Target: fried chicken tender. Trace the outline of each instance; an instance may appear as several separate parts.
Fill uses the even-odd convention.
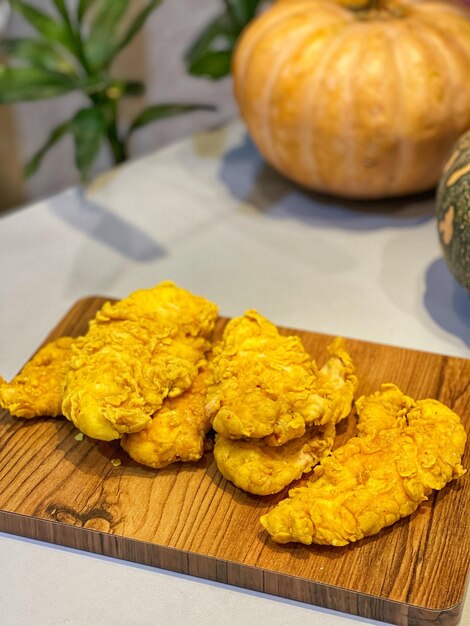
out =
[[[268,495],[276,493],[307,472],[331,451],[335,437],[335,425],[331,422],[322,426],[310,426],[302,437],[292,440],[281,446],[274,447],[261,442],[249,440],[231,440],[217,433],[215,440],[214,455],[218,469],[224,477],[232,482],[238,487],[253,494],[262,495]]]
[[[200,459],[204,451],[205,434],[211,429],[210,419],[205,412],[206,394],[206,371],[202,370],[195,379],[191,387],[178,397],[165,399],[162,406],[154,415],[149,426],[137,433],[124,435],[121,440],[121,445],[134,460],[141,464],[155,468],[161,468],[177,461],[196,461]]]
[[[274,325],[255,311],[250,309],[243,317],[233,319],[227,324],[222,340],[214,350],[214,356],[210,364],[207,409],[213,417],[213,428],[224,437],[234,439],[246,438],[263,439],[266,444],[276,446],[303,435],[307,426],[324,424],[332,420],[338,420],[346,409],[347,399],[342,407],[340,403],[332,401],[331,392],[337,382],[343,378],[346,371],[351,386],[355,386],[356,380],[351,360],[343,348],[342,340],[338,338],[330,347],[331,354],[335,356],[329,367],[329,371],[319,374],[316,366],[304,348],[298,336],[282,337]]]
[[[344,340],[337,338],[328,346],[329,358],[316,375],[316,392],[323,403],[323,425],[309,426],[301,437],[290,441],[281,446],[271,446],[266,443],[269,438],[262,440],[234,440],[218,434],[215,441],[214,456],[219,470],[223,476],[245,491],[260,495],[275,494],[307,472],[331,451],[335,436],[335,424],[351,413],[357,383],[352,360],[344,348]]]
[[[209,339],[217,317],[217,306],[205,299],[194,295],[170,282],[165,282],[152,289],[140,290],[114,304],[106,303],[90,323],[88,333],[74,342],[69,368],[64,381],[62,412],[80,430],[90,437],[107,441],[120,438],[123,434],[137,432],[150,425],[152,416],[161,406],[165,397],[176,397],[190,387],[210,345]]]
[[[336,424],[350,414],[358,382],[353,361],[345,347],[345,340],[341,337],[337,337],[326,347],[329,357],[324,365],[316,374],[315,389],[318,404],[320,408],[319,412],[320,424],[326,424],[330,422]]]
[[[11,415],[18,417],[31,418],[42,416],[55,417],[61,415],[62,393],[61,387],[64,376],[69,364],[72,346],[74,339],[70,337],[62,337],[49,343],[38,351],[34,357],[26,364],[18,375],[9,383],[0,377],[0,406],[9,411]]]
[[[272,511],[261,517],[261,522],[275,541],[281,543],[295,541],[307,544],[315,543],[341,546],[379,532],[383,528],[413,513],[432,491],[441,489],[450,481],[462,475],[464,471],[460,463],[466,440],[466,435],[458,415],[437,400],[428,399],[416,401],[405,395],[394,384],[384,384],[375,395],[359,398],[356,403],[359,416],[358,435],[333,452],[331,456],[322,460],[314,470],[314,477],[308,486],[290,490],[288,498],[279,503]]]

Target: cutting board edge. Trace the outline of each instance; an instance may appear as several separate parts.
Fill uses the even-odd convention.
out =
[[[462,614],[468,581],[460,602],[450,607],[431,609],[327,584],[212,556],[112,534],[12,512],[0,510],[0,532],[74,549],[173,572],[240,588],[263,593],[358,616],[369,619],[388,622],[402,626],[458,626]]]

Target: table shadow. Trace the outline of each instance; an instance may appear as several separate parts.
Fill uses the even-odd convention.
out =
[[[376,201],[362,201],[330,196],[310,191],[286,179],[267,164],[249,137],[245,135],[243,142],[225,153],[219,172],[219,177],[232,196],[248,204],[271,219],[294,219],[315,227],[363,231],[387,228],[408,227],[421,224],[433,218],[435,210],[434,191],[415,195]]]
[[[443,329],[461,339],[470,348],[470,295],[454,278],[448,268],[443,257],[439,257],[431,263],[426,272],[426,287],[424,297],[424,305],[434,321]]]
[[[60,203],[51,203],[51,209],[54,215],[77,230],[96,240],[133,261],[144,263],[153,261],[167,255],[165,248],[153,239],[150,235],[128,221],[119,216],[115,215],[107,208],[97,202],[87,198],[84,192],[80,190],[72,201]],[[130,211],[134,210],[130,206]]]

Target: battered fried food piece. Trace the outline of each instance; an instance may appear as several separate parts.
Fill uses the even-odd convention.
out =
[[[211,429],[210,420],[205,411],[206,393],[206,371],[202,370],[198,375],[190,388],[177,398],[167,398],[160,409],[155,413],[148,428],[133,434],[124,435],[121,440],[121,445],[134,460],[141,464],[155,468],[161,468],[177,461],[196,461],[200,459],[204,451],[205,434]]]
[[[88,333],[73,344],[72,356],[64,383],[62,410],[64,415],[74,423],[76,427],[90,437],[107,441],[119,438],[126,433],[138,432],[149,425],[153,414],[159,409],[167,396],[176,397],[190,387],[210,345],[209,339],[217,317],[217,306],[205,299],[194,295],[170,282],[165,282],[152,289],[140,290],[115,304],[107,303],[90,323]]]
[[[336,424],[350,414],[358,382],[353,361],[351,357],[345,348],[345,340],[341,337],[337,337],[326,347],[329,357],[326,362],[316,375],[315,390],[320,408],[319,415],[321,425],[331,422]]]
[[[215,349],[209,370],[208,398],[207,409],[212,417],[213,429],[228,438],[260,438],[276,433],[279,445],[300,436],[305,432],[305,420],[316,412],[310,401],[310,392],[315,378],[311,358],[305,351],[298,337],[282,337],[274,325],[255,311],[246,311],[244,316],[231,320],[226,326],[222,340]]]
[[[71,354],[71,349],[74,339],[70,337],[62,337],[49,343],[38,351],[34,357],[26,364],[18,375],[9,384],[0,376],[0,406],[10,412],[12,416],[27,418],[43,416],[55,417],[61,415],[62,394],[61,387],[64,376],[68,366]]]
[[[433,490],[442,489],[449,481],[465,473],[460,463],[467,437],[457,414],[436,400],[428,399],[416,401],[405,395],[394,384],[384,384],[375,395],[360,398],[356,403],[359,415],[358,435],[333,452],[331,456],[322,460],[314,470],[314,478],[308,486],[291,490],[288,497],[267,514],[261,517],[261,522],[276,542],[283,543],[293,541],[341,546],[379,532],[383,528],[414,512]]]
[[[276,493],[307,472],[331,451],[335,436],[335,425],[331,422],[322,426],[310,426],[302,437],[292,440],[281,446],[274,447],[261,442],[249,440],[231,440],[219,434],[215,437],[214,456],[218,469],[226,479],[231,481],[238,487],[248,492],[259,495],[268,495]]]
[[[331,404],[331,392],[339,380],[347,376],[351,387],[355,387],[356,381],[351,360],[343,348],[342,340],[338,338],[330,347],[330,353],[334,358],[330,365],[330,371],[319,374],[315,364],[305,350],[298,336],[282,337],[274,325],[255,311],[250,310],[242,317],[231,320],[227,325],[221,343],[214,349],[214,357],[210,363],[207,409],[213,418],[213,428],[224,437],[235,439],[245,438],[262,439],[269,445],[281,445],[304,434],[306,427],[314,424],[321,425],[333,420],[337,421],[344,412],[347,402]]]
[[[329,358],[316,375],[316,392],[319,398],[318,402],[323,403],[322,414],[322,425],[308,427],[304,435],[281,446],[269,446],[270,436],[260,440],[234,440],[218,434],[215,441],[214,456],[219,470],[223,476],[245,491],[260,495],[275,494],[307,472],[331,451],[335,436],[335,424],[351,413],[357,383],[352,360],[344,348],[344,341],[338,337],[328,346]]]

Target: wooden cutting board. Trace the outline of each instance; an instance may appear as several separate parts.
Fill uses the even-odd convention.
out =
[[[17,420],[3,410],[0,415],[0,530],[11,533],[252,589],[366,617],[401,624],[457,624],[463,607],[470,556],[470,472],[431,497],[414,515],[356,544],[342,548],[275,544],[259,524],[259,517],[287,495],[287,490],[270,497],[247,495],[221,477],[209,452],[198,463],[174,465],[158,471],[140,466],[128,458],[117,442],[76,441],[77,430],[66,419]],[[359,393],[373,393],[382,382],[394,382],[415,399],[431,397],[441,400],[460,414],[470,434],[470,361],[348,339],[348,348],[355,361],[360,382]],[[101,298],[87,298],[77,303],[47,338],[85,333],[88,321],[105,301]],[[331,337],[319,334],[293,331],[300,335],[306,348],[320,364],[326,359],[325,348]],[[354,434],[354,417],[338,426],[338,445]],[[463,465],[470,469],[470,447],[468,443]],[[220,319],[216,330],[219,335],[227,321]]]

